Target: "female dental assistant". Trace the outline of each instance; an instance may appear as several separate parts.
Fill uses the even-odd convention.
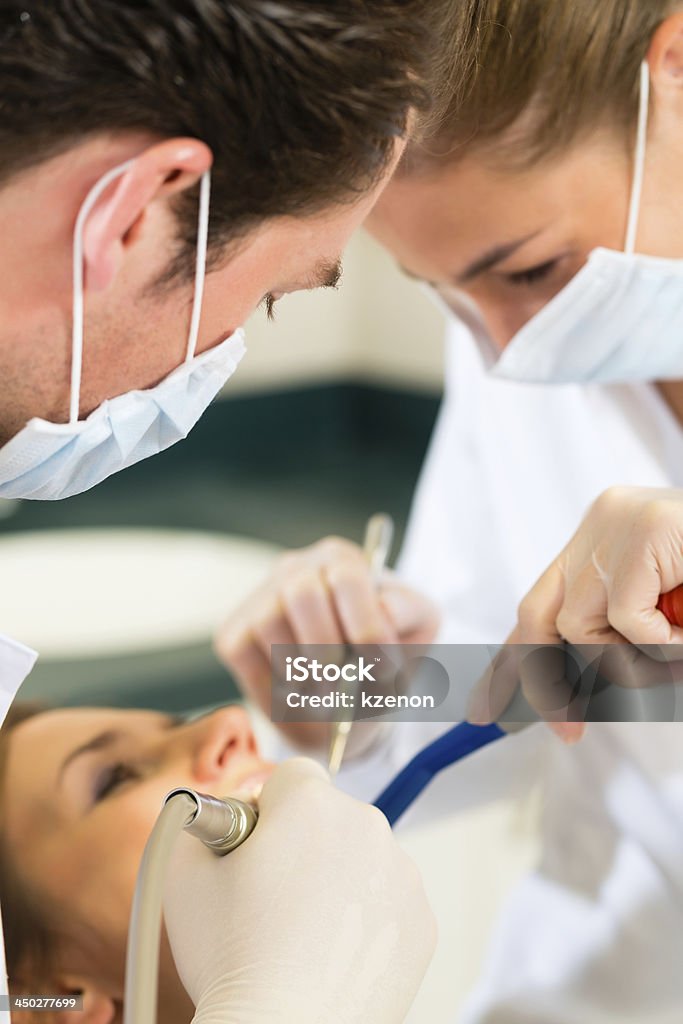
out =
[[[681,640],[656,611],[658,595],[682,582],[683,485],[683,190],[683,20],[680,3],[481,3],[471,5],[473,23],[487,27],[469,50],[479,49],[452,137],[441,141],[453,156],[430,166],[431,142],[409,162],[370,224],[407,270],[436,283],[448,297],[452,285],[478,308],[481,341],[460,324],[451,328],[446,400],[418,492],[401,569],[445,609],[444,640],[468,642],[499,640],[518,622],[513,638],[522,642],[629,640],[642,643]],[[500,920],[478,989],[461,1019],[469,1024],[510,1021],[597,1024],[626,1020],[662,1024],[680,1020],[683,995],[679,948],[683,931],[683,727],[679,724],[591,724],[582,743],[568,747],[548,739],[544,777],[543,851],[538,869],[514,893]],[[467,138],[473,122],[494,125],[488,138]]]
[[[441,641],[498,643],[508,635],[521,642],[630,640],[639,643],[681,641],[655,608],[659,594],[683,582],[683,353],[683,132],[683,5],[676,3],[475,0],[454,10],[452,113],[437,135],[411,151],[370,219],[369,228],[411,274],[435,284],[460,314],[449,330],[446,396],[415,502],[399,573],[442,607]],[[500,920],[480,983],[461,1020],[469,1024],[608,1024],[625,1021],[674,1024],[683,1004],[680,946],[683,925],[683,733],[680,724],[591,724],[582,743],[566,747],[537,729],[481,753],[462,776],[455,767],[439,781],[438,798],[445,808],[508,784],[514,768],[542,775],[545,789],[542,862],[513,895]],[[353,596],[364,592],[342,558],[288,588],[289,626],[295,637],[323,627],[321,579],[347,633]],[[422,627],[428,613],[405,589],[400,603],[380,592],[372,629],[406,640]],[[245,644],[233,632],[222,649],[250,683]],[[376,749],[368,758],[367,796],[381,788]],[[407,724],[387,739],[408,752],[412,727]],[[262,651],[267,618],[253,611]]]

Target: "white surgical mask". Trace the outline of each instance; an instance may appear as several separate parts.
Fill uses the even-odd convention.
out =
[[[646,62],[641,67],[640,106],[629,217],[624,252],[599,247],[590,253],[587,263],[559,293],[515,335],[491,368],[493,376],[515,381],[548,384],[596,382],[605,383],[683,378],[683,259],[661,258],[635,253],[635,246],[640,209],[645,157],[649,103],[649,68]]]
[[[83,229],[88,214],[105,188],[130,167],[131,160],[105,174],[88,193],[75,222],[73,252],[73,313],[70,420],[63,424],[34,418],[0,450],[0,498],[62,499],[85,491],[116,472],[165,449],[186,436],[232,374],[245,351],[243,331],[239,330],[211,349],[195,355],[204,286],[210,198],[210,172],[204,172],[200,184],[196,266],[193,304],[185,362],[152,388],[128,392],[105,401],[84,420],[78,420],[82,369],[84,272]]]

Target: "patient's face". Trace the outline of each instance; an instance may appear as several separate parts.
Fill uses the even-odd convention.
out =
[[[126,938],[133,890],[143,848],[169,789],[182,785],[224,796],[253,797],[273,767],[259,755],[247,714],[240,706],[228,706],[187,724],[165,714],[143,710],[77,708],[47,711],[23,722],[9,733],[5,833],[22,875],[67,909],[64,924],[73,927],[76,947],[87,946],[88,967],[106,986],[123,981]]]

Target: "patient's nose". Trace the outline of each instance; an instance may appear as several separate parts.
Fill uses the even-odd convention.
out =
[[[256,743],[247,712],[241,706],[235,705],[219,709],[190,725],[192,767],[193,773],[198,783],[208,782],[223,776],[227,766],[234,756],[257,755]]]

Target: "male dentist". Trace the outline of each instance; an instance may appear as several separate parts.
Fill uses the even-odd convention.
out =
[[[0,256],[0,498],[59,499],[79,492],[185,436],[236,368],[244,349],[239,327],[258,304],[296,290],[335,285],[344,244],[372,207],[400,155],[410,113],[424,102],[427,60],[433,48],[427,25],[437,6],[414,0],[280,0],[171,0],[7,1],[0,15],[0,211],[4,242]],[[275,949],[304,944],[318,913],[320,892],[343,913],[351,895],[364,920],[368,944],[379,934],[401,933],[403,972],[400,986],[382,985],[375,958],[353,971],[363,941],[329,964],[311,949],[310,984],[296,986],[276,972],[251,987],[248,1010],[240,1003],[239,971],[255,970],[248,942],[232,944],[229,978],[205,977],[192,991],[199,1019],[257,1020],[262,997],[270,1007],[281,983],[287,1020],[359,1020],[370,1004],[376,1021],[401,1021],[420,982],[434,943],[432,920],[417,875],[373,810],[335,792],[310,761],[277,771],[264,792],[261,818],[242,869],[227,857],[201,886],[204,860],[191,865],[195,888],[234,907],[250,863],[258,862],[258,883],[230,931],[245,936],[277,900],[268,883],[283,854],[304,865],[309,901],[297,899],[296,915],[283,915],[282,936],[269,935]],[[0,640],[0,722],[36,656],[6,638]],[[395,900],[380,897],[370,875],[360,870],[356,836],[369,863],[382,861],[394,882]],[[95,999],[86,1001],[86,1024],[105,1019]],[[327,865],[333,861],[342,874],[330,894]],[[402,928],[402,906],[412,906],[412,927]],[[347,841],[349,857],[337,855]]]

